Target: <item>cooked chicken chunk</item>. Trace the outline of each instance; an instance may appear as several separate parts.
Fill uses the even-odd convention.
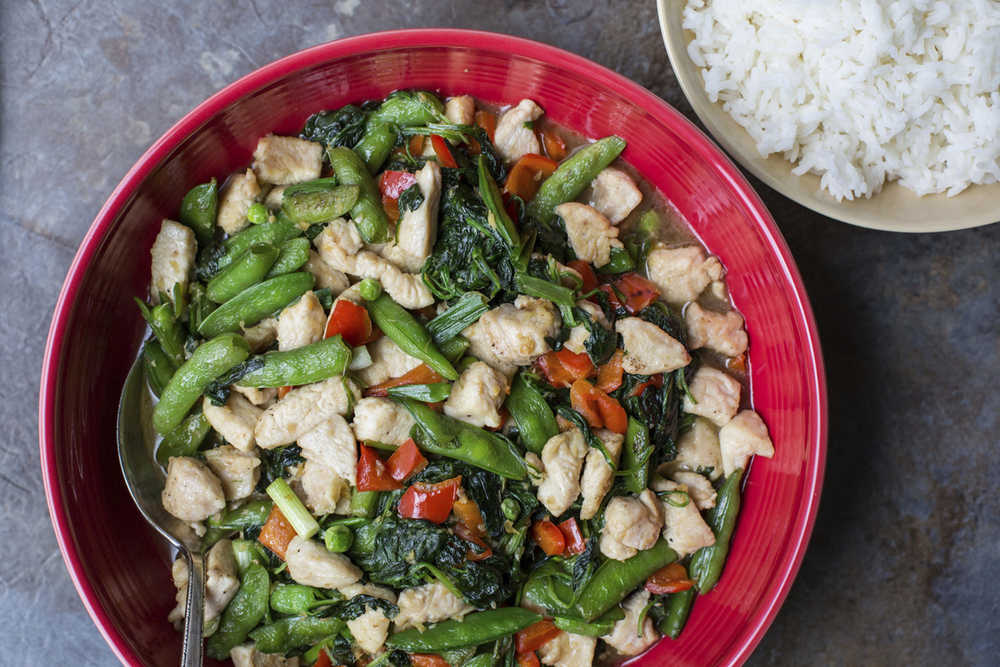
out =
[[[466,329],[463,334],[470,342],[469,353],[508,375],[513,374],[511,367],[529,365],[539,356],[549,351],[550,347],[546,339],[555,336],[559,329],[560,319],[554,306],[548,300],[519,295],[513,303],[507,303],[488,311],[481,316],[478,322]]]
[[[327,466],[314,460],[307,459],[301,466],[299,478],[293,482],[293,486],[307,508],[313,513],[319,515],[332,513],[336,512],[340,502],[349,497],[351,492],[349,482],[341,476],[338,472]]]
[[[668,473],[677,470],[682,470],[696,472],[707,475],[711,480],[716,480],[723,474],[721,453],[718,435],[715,427],[706,419],[699,417],[694,420],[691,427],[682,433],[678,439],[678,449],[676,459],[665,466]]]
[[[529,480],[534,486],[539,486],[542,482],[544,478],[544,465],[540,457],[535,452],[525,452],[524,459]]]
[[[605,511],[605,525],[600,540],[601,551],[605,556],[618,560],[627,560],[642,550],[649,549],[655,545],[663,525],[663,514],[662,505],[653,492],[646,488],[638,497],[615,497],[609,503]]]
[[[207,552],[205,564],[204,613],[203,623],[207,626],[220,615],[238,590],[240,583],[232,543],[229,539],[221,539]],[[177,589],[176,596],[176,605],[169,615],[167,620],[179,627],[186,613],[187,590],[189,579],[189,570],[184,557],[178,557],[174,562],[172,568],[172,578]]]
[[[625,353],[622,363],[623,369],[629,374],[650,375],[671,372],[690,364],[691,358],[684,345],[656,325],[636,317],[627,317],[616,321],[615,329],[622,336]]]
[[[426,259],[431,253],[437,237],[437,226],[438,212],[441,190],[441,174],[440,167],[436,161],[428,161],[416,174],[416,182],[424,199],[416,209],[404,211],[397,227],[395,242],[386,244],[379,250],[380,254],[403,270],[412,273],[419,273]]]
[[[399,612],[395,619],[396,631],[412,627],[418,627],[452,618],[460,619],[466,614],[476,609],[457,596],[439,582],[435,582],[404,590],[399,594],[398,601]]]
[[[164,509],[169,513],[185,522],[199,522],[222,510],[225,506],[225,496],[221,482],[207,466],[196,459],[189,457],[171,457],[168,463],[167,476],[161,498]]]
[[[599,268],[609,263],[612,248],[623,248],[623,244],[618,238],[619,230],[602,214],[590,206],[575,202],[566,202],[555,207],[555,212],[563,219],[569,243],[577,257],[593,264]]]
[[[514,162],[524,155],[530,153],[540,154],[540,145],[532,127],[528,125],[542,116],[544,112],[536,103],[529,99],[523,99],[515,106],[503,113],[498,122],[494,137],[494,144],[501,156],[509,162]]]
[[[588,448],[582,434],[579,429],[574,428],[548,439],[543,449],[541,457],[544,468],[544,477],[538,488],[537,497],[554,517],[563,514],[581,493],[580,476],[584,461],[588,453]]]
[[[354,420],[352,424],[355,436],[358,441],[374,441],[397,446],[402,445],[410,436],[410,430],[415,425],[415,420],[406,408],[387,398],[367,397],[360,400],[355,406]]]
[[[397,378],[420,365],[422,361],[410,355],[404,351],[391,339],[386,335],[367,345],[373,364],[356,372],[357,379],[366,387],[381,383],[392,378]]]
[[[226,233],[232,235],[246,227],[249,223],[247,216],[250,207],[262,192],[252,169],[247,169],[245,173],[235,173],[230,179],[228,184],[222,192],[218,203],[217,223]]]
[[[591,334],[585,325],[580,324],[573,327],[570,331],[569,337],[563,344],[564,347],[577,354],[581,354],[586,352],[586,344]],[[584,300],[579,300],[576,305],[587,313],[595,324],[606,329],[610,327],[606,317],[600,307],[590,301]]]
[[[498,428],[501,424],[500,408],[503,404],[509,391],[509,382],[506,376],[483,362],[477,361],[468,367],[452,386],[451,392],[443,408],[445,414],[478,427]]]
[[[183,290],[189,282],[189,276],[195,263],[197,244],[194,233],[189,227],[164,218],[159,232],[151,248],[151,277],[150,294],[152,303],[156,304],[160,303],[160,292],[164,293],[173,299],[174,287],[179,284]]]
[[[317,289],[329,289],[334,296],[338,295],[350,286],[349,280],[344,273],[335,269],[325,262],[315,250],[310,250],[308,260],[303,269],[314,275],[316,282]]]
[[[650,598],[650,593],[645,590],[639,590],[628,597],[622,604],[622,608],[625,612],[625,617],[617,621],[611,633],[600,638],[608,644],[623,656],[634,656],[640,654],[657,642],[660,636],[654,626],[652,619],[647,615],[640,628],[639,619]]]
[[[323,381],[309,384],[292,389],[287,395],[265,411],[257,422],[255,436],[258,446],[268,449],[292,443],[334,415],[345,415],[349,412],[353,398],[360,396],[361,392],[352,381],[338,375]]]
[[[642,194],[633,179],[625,172],[613,167],[605,167],[590,184],[592,190],[589,204],[610,220],[613,224],[617,224],[626,218],[639,204],[642,200]]]
[[[592,664],[596,647],[597,638],[562,631],[559,635],[542,645],[538,650],[538,656],[542,664],[552,667],[574,667],[587,666]]]
[[[251,453],[244,452],[231,445],[224,445],[204,451],[204,456],[209,467],[221,482],[227,501],[231,502],[245,498],[253,492],[260,477],[260,459]]]
[[[751,456],[758,455],[768,458],[773,457],[774,451],[773,444],[769,436],[767,427],[757,413],[751,410],[743,410],[724,426],[719,433],[723,472],[727,476],[738,469],[745,469]]]
[[[282,208],[284,192],[288,186],[284,185],[277,185],[270,188],[267,193],[264,199],[264,203],[267,208],[274,210]]]
[[[277,392],[277,388],[267,388],[245,387],[237,385],[231,385],[230,389],[245,397],[252,404],[259,407],[263,405],[268,404],[276,398]]]
[[[254,154],[253,168],[261,183],[280,184],[290,184],[303,182],[319,178],[321,172],[323,148],[321,144],[294,137],[269,135],[259,138]]]
[[[315,461],[334,470],[341,477],[354,486],[357,462],[357,450],[354,433],[346,420],[341,415],[334,415],[298,438],[298,444],[302,450],[302,455],[305,459]]]
[[[342,218],[338,218],[327,225],[321,233],[314,238],[313,243],[321,259],[332,269],[346,273],[354,274],[356,270],[356,256],[362,249],[364,244],[355,224]]]
[[[255,443],[254,430],[264,410],[254,405],[237,392],[231,392],[225,405],[217,406],[207,397],[203,398],[202,408],[204,416],[211,426],[229,443],[244,452],[252,451]]]
[[[272,345],[277,339],[277,320],[274,318],[268,318],[253,326],[243,330],[243,335],[252,351],[258,353],[264,351]]]
[[[280,654],[271,654],[259,652],[251,642],[234,647],[230,650],[230,657],[233,663],[233,667],[300,667],[300,660],[298,656],[287,658]]]
[[[374,655],[380,651],[387,638],[390,624],[390,618],[386,617],[384,611],[378,607],[370,606],[359,616],[346,622],[357,646],[370,655]]]
[[[580,514],[580,519],[589,519],[594,517],[599,509],[605,495],[611,487],[614,479],[614,470],[607,462],[602,452],[594,447],[590,447],[585,462],[581,479],[581,493],[583,499]],[[595,430],[595,435],[601,440],[612,459],[617,466],[625,436],[606,429]]]
[[[733,310],[722,313],[706,310],[696,302],[692,302],[685,309],[684,314],[689,336],[689,344],[691,349],[707,348],[729,357],[735,357],[746,351],[748,344],[748,337],[744,327],[744,321],[741,315]]]
[[[361,579],[362,571],[351,562],[349,558],[341,554],[330,552],[319,542],[295,536],[288,545],[285,558],[289,574],[295,582],[313,587],[332,589],[355,583]]]
[[[688,494],[694,502],[698,509],[703,511],[714,507],[716,503],[717,493],[708,478],[701,474],[689,471],[679,470],[671,475],[672,480],[678,484],[686,486]],[[658,477],[651,486],[656,491],[666,491],[670,490],[664,478]]]
[[[279,315],[277,329],[278,348],[282,351],[294,349],[316,342],[323,339],[327,316],[321,304],[313,291],[308,291],[292,304],[284,308]]]
[[[686,395],[683,402],[683,410],[688,413],[705,417],[720,427],[728,423],[738,411],[739,407],[741,386],[738,381],[725,373],[707,366],[702,366],[696,372],[689,386],[690,397]]]
[[[450,123],[461,125],[472,125],[475,120],[475,101],[473,97],[469,95],[462,95],[450,98],[446,103],[445,108],[445,115]]]
[[[669,545],[681,558],[703,547],[713,545],[715,541],[714,534],[703,518],[687,486],[667,479],[662,485],[667,494],[662,503],[664,510],[664,528],[663,535]]]
[[[713,256],[706,257],[704,250],[698,246],[687,246],[676,248],[654,248],[647,257],[647,268],[649,277],[658,287],[664,300],[677,307],[697,298],[712,281],[720,280],[725,272],[719,260]]]

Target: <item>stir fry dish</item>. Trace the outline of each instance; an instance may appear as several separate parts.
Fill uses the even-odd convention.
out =
[[[155,406],[156,458],[166,471],[163,507],[197,534],[206,557],[205,652],[238,665],[464,667],[603,664],[640,654],[664,636],[679,637],[696,596],[710,593],[722,574],[740,505],[741,484],[752,455],[774,455],[767,428],[744,395],[748,336],[726,290],[723,265],[701,247],[660,195],[618,158],[626,143],[615,135],[591,141],[553,124],[529,98],[499,109],[463,95],[446,100],[425,91],[402,91],[378,101],[315,113],[297,136],[260,137],[249,168],[193,188],[182,200],[176,221],[164,220],[152,248],[150,299],[138,305],[152,332],[141,352]],[[179,603],[168,618],[182,622],[189,570],[180,558],[172,565]]]

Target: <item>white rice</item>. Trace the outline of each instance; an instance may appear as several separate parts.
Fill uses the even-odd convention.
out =
[[[749,132],[762,156],[779,152],[794,164],[795,174],[813,172],[821,177],[821,186],[839,200],[877,194],[885,181],[896,180],[919,195],[944,192],[953,197],[970,185],[1000,181],[1000,0],[689,0],[684,12],[684,27],[695,34],[687,52],[702,71],[705,91]]]

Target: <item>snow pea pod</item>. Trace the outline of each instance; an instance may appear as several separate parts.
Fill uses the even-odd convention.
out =
[[[540,454],[547,441],[559,432],[554,413],[541,393],[529,384],[522,373],[519,373],[512,383],[510,393],[506,402],[506,407],[517,426],[521,441],[528,450]]]
[[[291,221],[298,223],[304,223],[311,224],[330,221],[350,211],[357,201],[360,190],[359,185],[344,185],[332,186],[327,189],[318,189],[293,192],[290,194],[286,191],[283,196],[282,209]]]
[[[337,179],[342,183],[348,185],[355,185],[359,187],[357,199],[350,210],[350,214],[355,223],[362,238],[368,243],[379,243],[388,240],[389,222],[381,203],[377,188],[367,166],[360,156],[348,147],[328,147],[327,154]]]
[[[264,567],[253,561],[242,576],[240,588],[222,614],[218,630],[206,642],[206,654],[215,659],[222,660],[228,658],[231,649],[245,640],[251,630],[257,626],[264,617],[267,611],[269,594],[269,576]]]
[[[162,303],[152,308],[137,298],[135,300],[143,316],[164,352],[177,366],[181,365],[185,361],[184,352],[185,335],[182,327],[174,315],[173,307],[167,303]]]
[[[652,548],[640,552],[636,555],[624,561],[607,559],[598,567],[589,583],[581,592],[567,615],[589,622],[599,617],[618,604],[630,593],[656,571],[677,560],[677,555],[661,538]]]
[[[279,620],[255,629],[248,635],[254,640],[257,650],[266,653],[278,653],[283,654],[296,648],[313,644],[329,636],[337,633],[344,628],[344,623],[339,619],[330,617],[324,618],[313,616],[297,616]]]
[[[192,456],[198,449],[211,429],[210,424],[200,411],[187,417],[177,426],[163,437],[156,450],[156,459],[162,465],[166,466],[170,457],[179,456]]]
[[[660,621],[658,627],[661,633],[665,634],[675,639],[679,636],[688,618],[696,593],[696,589],[692,587],[687,590],[670,595],[665,606],[665,615]]]
[[[389,155],[397,139],[397,133],[392,124],[373,119],[368,125],[365,133],[359,143],[353,147],[366,164],[370,173],[376,174]]]
[[[202,538],[202,549],[206,550],[223,538],[230,535],[235,531],[261,527],[267,519],[273,503],[269,500],[258,499],[252,500],[237,508],[230,510],[218,519],[210,518],[207,522],[207,529],[205,534]]]
[[[435,95],[426,91],[400,91],[389,96],[372,115],[372,120],[376,122],[391,123],[402,126],[412,126],[425,125],[432,122],[447,122],[444,113],[444,103]]]
[[[280,246],[278,257],[264,278],[271,278],[298,270],[307,263],[311,245],[309,239],[301,237],[288,240]]]
[[[374,323],[406,353],[423,361],[433,370],[448,380],[455,380],[459,377],[454,367],[435,345],[431,335],[425,327],[411,314],[384,293],[374,300],[366,302],[367,309]]]
[[[599,637],[609,634],[617,621],[625,617],[624,611],[619,607],[614,607],[590,623],[575,619],[557,616],[553,620],[555,625],[562,630],[575,634],[593,637]]]
[[[624,446],[622,453],[621,470],[625,487],[631,493],[638,494],[647,488],[649,473],[649,460],[653,450],[648,427],[633,417],[629,417]]]
[[[212,178],[208,183],[201,184],[196,186],[186,193],[182,201],[179,214],[180,221],[194,231],[199,244],[204,246],[211,242],[214,236],[218,201],[218,192],[216,179]]]
[[[206,294],[212,301],[220,304],[234,297],[244,290],[260,282],[265,276],[277,258],[279,253],[278,249],[272,245],[258,244],[251,247],[243,254],[213,277],[206,286]]]
[[[741,504],[740,485],[744,471],[738,468],[726,478],[718,492],[716,506],[709,512],[708,522],[716,537],[715,545],[699,549],[692,557],[689,570],[701,594],[708,593],[716,584],[720,577],[727,557],[732,535]]]
[[[222,254],[217,257],[212,256],[213,247],[206,248],[199,258],[198,277],[202,280],[209,280],[248,250],[251,246],[261,244],[279,246],[288,240],[302,235],[302,230],[294,223],[289,220],[276,220],[278,221],[249,226],[237,234],[225,240],[221,245]]]
[[[428,403],[436,403],[446,400],[450,394],[451,386],[448,382],[440,382],[440,383],[406,385],[388,389],[389,396],[399,398],[409,398]]]
[[[198,333],[205,337],[212,337],[224,332],[238,331],[242,327],[252,326],[291,303],[313,287],[315,280],[314,276],[306,272],[296,272],[272,278],[247,288],[221,305],[204,319],[198,329]]]
[[[386,642],[388,646],[411,652],[436,652],[450,649],[483,644],[512,634],[542,619],[541,615],[521,607],[508,607],[482,611],[469,614],[461,620],[451,619],[438,623],[421,632],[415,628],[400,631],[389,637]]]
[[[339,374],[343,374],[351,357],[351,349],[338,335],[292,350],[269,352],[257,358],[264,360],[261,367],[244,375],[238,382],[239,386],[252,387],[270,387],[297,386],[320,381]]]
[[[164,390],[159,401],[153,411],[152,421],[155,429],[162,434],[168,433],[181,423],[187,413],[214,379],[246,359],[249,355],[248,343],[241,336],[234,334],[225,334],[216,337],[200,345],[186,362],[177,370]]]
[[[562,162],[552,174],[541,185],[535,197],[527,206],[528,215],[544,223],[550,222],[555,216],[555,207],[563,203],[574,200],[606,166],[610,164],[624,150],[626,143],[621,137],[611,135],[584,147]]]
[[[163,350],[160,344],[155,340],[150,339],[144,343],[142,353],[144,369],[148,383],[156,398],[160,396],[178,366]]]

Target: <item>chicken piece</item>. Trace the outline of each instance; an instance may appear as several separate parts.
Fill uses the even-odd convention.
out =
[[[272,345],[277,339],[277,320],[274,318],[268,318],[253,326],[244,329],[242,334],[253,352],[258,353],[264,351]]]
[[[397,227],[395,242],[385,245],[377,252],[406,272],[419,273],[426,259],[431,253],[437,237],[437,223],[442,181],[440,167],[436,161],[428,161],[415,175],[417,185],[423,197],[423,202],[414,210],[404,210]]]
[[[550,438],[543,447],[541,458],[544,468],[544,477],[538,488],[537,497],[553,516],[559,516],[569,508],[579,495],[581,490],[580,481],[581,470],[588,453],[588,449],[582,433],[576,427]]]
[[[202,408],[204,416],[209,423],[228,443],[245,452],[249,452],[253,450],[255,443],[254,431],[259,419],[264,411],[253,404],[237,392],[231,392],[225,405],[217,406],[206,396],[203,400]]]
[[[333,415],[313,429],[299,437],[298,444],[302,450],[302,455],[305,459],[314,461],[332,469],[343,479],[354,485],[357,465],[357,450],[354,433],[346,420],[341,415]]]
[[[713,508],[716,504],[717,493],[708,478],[696,472],[678,470],[671,475],[672,481],[687,487],[687,492],[698,509],[702,511]],[[651,487],[657,492],[670,490],[666,479],[657,476]]]
[[[540,457],[535,452],[525,452],[524,459],[529,480],[534,486],[539,486],[544,479],[544,473],[545,467]]]
[[[262,192],[252,169],[247,169],[245,173],[237,173],[231,176],[228,184],[221,194],[218,205],[217,223],[226,233],[232,235],[246,227],[249,223],[247,216],[250,207]]]
[[[741,315],[733,310],[722,313],[706,310],[696,302],[691,302],[685,309],[684,315],[689,335],[689,344],[691,349],[707,348],[729,357],[735,357],[746,351],[748,344],[748,337],[744,327],[744,321]]]
[[[774,457],[774,446],[769,436],[767,427],[758,414],[751,410],[743,410],[719,430],[719,438],[723,472],[727,477],[737,469],[745,469],[751,456],[758,455],[768,458]]]
[[[445,414],[478,427],[499,428],[502,420],[499,410],[505,400],[510,388],[509,380],[503,373],[494,369],[482,361],[477,361],[468,367],[452,386],[451,392],[443,408]]]
[[[519,295],[513,303],[503,304],[484,313],[476,323],[464,330],[463,334],[470,342],[469,353],[508,375],[513,375],[507,372],[511,367],[529,365],[539,356],[549,351],[550,347],[546,339],[555,336],[560,326],[560,319],[554,306],[548,300]]]
[[[710,480],[717,480],[722,474],[722,462],[719,438],[715,427],[706,419],[698,417],[694,421],[690,428],[683,432],[678,439],[676,459],[662,466],[668,478],[675,471],[680,470],[696,472],[708,476]]]
[[[703,547],[713,545],[715,541],[714,533],[704,520],[687,486],[667,479],[662,485],[667,494],[662,502],[664,513],[664,524],[663,536],[671,548],[677,553],[679,558],[683,558]]]
[[[418,366],[423,362],[405,352],[391,339],[386,335],[367,345],[373,364],[356,372],[356,376],[363,385],[367,387],[384,382],[389,379],[399,377]]]
[[[676,248],[655,248],[648,254],[647,261],[648,277],[657,285],[663,299],[674,306],[680,306],[687,302],[695,300],[712,281],[719,280],[723,277],[725,270],[717,258],[713,256],[706,257],[705,252],[700,246],[687,246]]]
[[[399,608],[399,612],[395,619],[396,632],[413,626],[419,628],[425,625],[453,618],[460,619],[466,614],[476,610],[464,600],[455,595],[439,582],[435,582],[403,590],[399,595],[397,604]]]
[[[605,167],[591,183],[591,193],[589,205],[608,218],[612,224],[617,224],[626,218],[642,201],[642,194],[634,181],[628,174],[621,170],[613,167]]]
[[[570,245],[578,258],[591,263],[598,268],[606,265],[610,262],[612,248],[624,248],[623,244],[618,238],[619,230],[602,214],[590,206],[575,202],[566,202],[555,207],[556,214],[562,218]]]
[[[660,636],[654,626],[652,619],[648,614],[643,621],[640,629],[639,619],[650,598],[650,593],[645,590],[639,590],[628,597],[622,604],[622,608],[625,612],[625,617],[617,621],[611,632],[600,638],[623,656],[635,656],[645,651],[659,640]]]
[[[696,372],[689,385],[689,396],[685,395],[683,402],[683,411],[704,417],[721,427],[732,419],[739,409],[741,387],[738,381],[722,371],[703,365]]]
[[[230,385],[231,390],[236,392],[241,395],[254,405],[259,407],[268,405],[276,398],[277,392],[277,388],[268,388],[246,387],[235,385]]]
[[[277,185],[270,188],[267,193],[264,199],[264,203],[266,207],[272,210],[276,210],[282,208],[284,192],[288,186],[284,185]]]
[[[349,558],[341,554],[328,551],[321,543],[296,535],[288,545],[285,559],[289,574],[296,583],[322,588],[332,589],[355,583],[361,579],[362,571],[351,562]]]
[[[277,329],[278,349],[282,351],[296,349],[323,339],[327,316],[321,304],[313,291],[309,291],[304,294],[294,303],[284,308],[279,315]]]
[[[536,103],[529,99],[522,99],[517,105],[504,112],[499,119],[494,135],[494,145],[502,157],[509,162],[515,162],[524,155],[529,153],[540,154],[539,142],[532,127],[528,125],[542,116],[544,112]]]
[[[537,652],[539,658],[542,664],[552,667],[573,667],[588,666],[592,664],[596,647],[597,638],[564,631],[541,646]]]
[[[272,654],[259,652],[251,642],[233,647],[230,651],[230,658],[233,663],[233,667],[300,667],[300,657],[285,657],[280,654]]]
[[[600,540],[600,549],[605,556],[618,560],[627,560],[642,550],[649,549],[655,545],[663,525],[663,515],[662,504],[651,490],[646,489],[637,497],[615,497],[609,503],[605,511],[605,524]]]
[[[231,502],[245,498],[253,492],[260,477],[261,460],[253,454],[242,451],[231,445],[223,445],[212,449],[206,450],[203,454],[208,466],[220,481],[227,501]]]
[[[189,227],[165,218],[150,251],[151,259],[151,275],[150,296],[153,304],[160,304],[160,292],[164,293],[172,299],[175,285],[180,285],[183,290],[188,284],[191,271],[195,263],[197,244],[194,232]]]
[[[296,491],[308,509],[313,513],[319,515],[333,513],[337,511],[338,506],[342,499],[351,495],[350,483],[335,470],[315,460],[307,459],[301,467],[298,479],[294,482],[298,487]]]
[[[232,543],[229,539],[221,539],[207,553],[205,561],[204,616],[203,621],[206,626],[219,617],[236,593],[240,584]],[[187,588],[190,576],[186,561],[183,557],[178,557],[174,562],[172,568],[172,577],[177,590],[175,607],[168,616],[168,620],[179,628],[186,612]]]
[[[363,442],[369,440],[396,446],[402,445],[410,436],[410,431],[416,422],[407,409],[388,398],[372,397],[367,397],[360,400],[355,406],[354,420],[352,425],[356,439]]]
[[[614,468],[610,467],[602,452],[594,447],[590,447],[585,462],[581,479],[581,492],[583,500],[580,512],[580,519],[589,519],[594,517],[599,509],[605,495],[611,487],[614,479]],[[613,461],[617,465],[625,436],[605,429],[601,429],[593,432],[602,442]]]
[[[356,274],[356,256],[362,249],[364,244],[355,224],[342,218],[339,218],[328,223],[321,233],[314,238],[313,243],[321,259],[330,267],[335,270],[350,274]]]
[[[253,168],[261,183],[287,185],[316,179],[320,177],[322,165],[323,145],[295,137],[267,135],[259,139],[254,154]]]
[[[445,105],[445,115],[450,123],[461,125],[472,125],[475,120],[475,101],[473,97],[469,95],[462,95],[448,99]]]
[[[563,343],[563,347],[577,354],[582,354],[586,352],[586,343],[589,339],[590,333],[585,325],[580,324],[573,327],[567,340]],[[594,323],[606,329],[610,328],[608,321],[600,307],[590,301],[584,300],[579,300],[576,305],[588,314]]]
[[[349,280],[344,273],[335,269],[325,262],[315,250],[310,250],[308,260],[304,266],[304,269],[313,275],[316,280],[316,287],[319,289],[329,289],[334,296],[338,295],[348,288],[350,284]]]
[[[355,398],[362,394],[352,381],[337,374],[326,380],[301,386],[293,389],[282,399],[266,410],[261,416],[255,429],[255,436],[258,446],[268,449],[292,443],[325,421],[336,415],[347,415]]]
[[[371,655],[378,653],[386,641],[390,624],[390,620],[381,608],[373,605],[366,605],[365,611],[358,617],[347,621],[347,625],[356,643],[362,650]],[[386,600],[395,603],[396,597],[393,591],[377,586],[355,584],[341,589],[342,593],[351,589],[358,589],[357,593],[347,596],[351,598],[361,594]]]
[[[622,336],[625,355],[622,361],[622,367],[628,374],[653,375],[659,373],[668,373],[688,365],[692,359],[684,345],[675,339],[662,329],[654,324],[636,317],[626,317],[616,322],[615,329]]]
[[[161,498],[164,509],[172,515],[185,522],[197,522],[202,521],[224,509],[226,503],[222,483],[208,467],[197,459],[189,457],[171,457],[168,462],[167,475]]]

